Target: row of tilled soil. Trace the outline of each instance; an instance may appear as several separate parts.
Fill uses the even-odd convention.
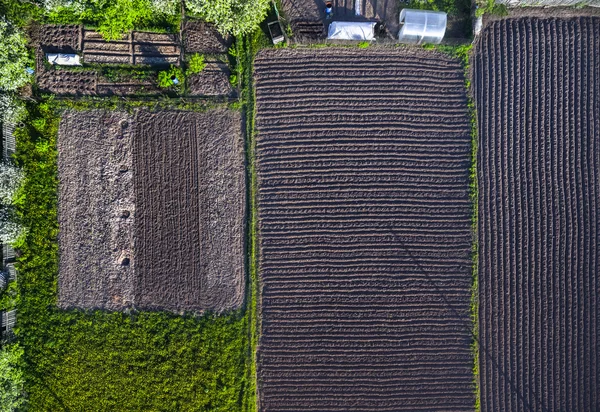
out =
[[[134,158],[137,217],[136,224],[136,248],[139,306],[147,308],[163,308],[175,310],[229,310],[238,308],[243,303],[245,282],[244,260],[245,177],[240,115],[224,109],[207,113],[171,112],[141,113],[136,124],[136,134],[143,137],[135,141]]]
[[[439,54],[405,50],[286,50],[261,52],[255,63],[258,137],[257,141],[262,326],[259,354],[260,407],[265,411],[329,411],[472,410],[474,405],[469,307],[471,279],[469,177],[470,128],[462,68],[458,62]]]
[[[477,44],[474,63],[474,85],[480,135],[479,166],[480,323],[481,399],[483,411],[595,411],[600,407],[600,369],[598,364],[600,339],[599,291],[600,225],[600,18],[546,19],[527,19],[495,21],[485,28]]]

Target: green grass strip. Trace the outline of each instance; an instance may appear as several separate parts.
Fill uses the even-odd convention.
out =
[[[472,323],[471,332],[472,336],[471,351],[473,358],[472,370],[473,374],[473,383],[475,398],[475,411],[480,412],[480,394],[479,361],[480,354],[479,347],[479,296],[478,273],[478,184],[477,168],[478,136],[477,113],[473,98],[470,77],[470,60],[473,44],[451,45],[424,45],[425,49],[439,51],[459,60],[463,65],[465,80],[465,86],[467,94],[467,104],[471,125],[471,150],[470,159],[469,194],[472,208],[471,225],[473,239],[471,251],[472,265],[472,277],[470,307],[470,314]]]

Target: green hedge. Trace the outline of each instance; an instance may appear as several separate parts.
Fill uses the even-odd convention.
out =
[[[222,316],[183,317],[161,312],[112,313],[100,311],[61,311],[56,306],[58,256],[57,189],[58,185],[56,140],[58,125],[57,104],[50,99],[40,104],[28,104],[26,127],[17,130],[17,160],[26,173],[25,184],[17,199],[18,207],[29,232],[17,245],[22,254],[19,258],[19,289],[17,338],[24,350],[24,373],[31,410],[112,411],[233,411],[254,409],[252,390],[246,392],[245,387],[253,388],[251,369],[249,322],[250,311]]]

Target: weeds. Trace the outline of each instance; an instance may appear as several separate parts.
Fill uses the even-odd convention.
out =
[[[178,66],[171,65],[168,70],[158,72],[158,86],[162,88],[172,88],[177,90],[181,90],[185,82],[185,77],[183,72]]]
[[[508,10],[505,4],[496,3],[496,0],[485,0],[484,4],[479,6],[475,12],[475,17],[480,17],[484,15],[484,14],[488,14],[496,16],[503,17],[508,15]]]
[[[186,76],[188,76],[202,72],[206,66],[205,60],[205,56],[197,53],[191,56],[187,64]]]

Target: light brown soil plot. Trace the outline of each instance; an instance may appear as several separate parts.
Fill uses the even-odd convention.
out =
[[[243,145],[240,115],[223,109],[206,113],[176,112],[147,113],[143,111],[131,116],[122,113],[88,112],[68,112],[62,120],[59,135],[59,246],[60,250],[59,277],[59,306],[66,307],[101,308],[116,310],[126,308],[203,311],[208,310],[222,311],[239,307],[243,301],[244,283],[244,240],[245,184]]]
[[[124,113],[110,113],[99,111],[86,112],[69,112],[64,115],[60,124],[58,144],[59,200],[58,205],[60,258],[59,263],[58,300],[61,307],[96,307],[110,309],[119,309],[133,305],[134,262],[133,255],[133,237],[135,212],[132,167],[132,149],[131,116]]]

